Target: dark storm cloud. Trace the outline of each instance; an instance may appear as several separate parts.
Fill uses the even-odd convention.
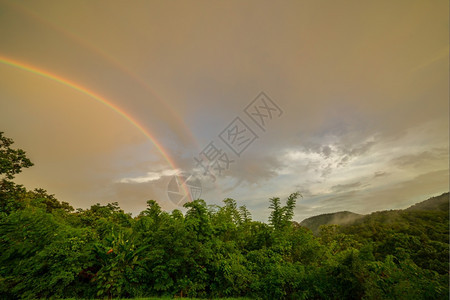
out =
[[[332,152],[331,148],[327,145],[327,146],[322,147],[321,151],[325,158],[328,158]]]
[[[375,172],[373,177],[376,178],[380,177],[389,176],[389,173],[381,171],[376,171],[378,172]]]
[[[361,187],[361,182],[353,182],[355,183],[344,184],[336,185],[331,187],[332,191],[335,192],[345,192],[349,190],[352,190],[356,188]]]
[[[239,181],[242,181],[246,183],[251,184],[263,182],[271,179],[277,176],[277,170],[279,170],[284,163],[275,156],[270,156],[268,153],[261,152],[257,153],[253,153],[244,159],[236,159],[235,163],[232,164],[228,173],[229,176],[235,178]]]
[[[430,166],[432,164],[440,163],[443,161],[448,160],[448,149],[439,148],[433,149],[414,154],[403,155],[395,158],[392,161],[393,164],[401,168],[418,168],[426,166]]]

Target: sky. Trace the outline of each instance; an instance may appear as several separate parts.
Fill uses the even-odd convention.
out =
[[[284,201],[289,194],[299,191],[303,197],[298,199],[294,220],[299,221],[314,215],[345,210],[363,214],[386,209],[400,209],[449,190],[449,32],[448,1],[131,1],[0,1],[0,130],[15,141],[14,146],[24,149],[35,165],[16,177],[16,181],[30,189],[41,188],[77,208],[87,208],[96,203],[118,202],[122,209],[135,215],[146,208],[146,200],[155,199],[166,211],[183,210],[182,203],[200,197],[211,205],[221,205],[224,198],[232,198],[249,209],[255,220],[268,221],[270,197],[279,197]]]

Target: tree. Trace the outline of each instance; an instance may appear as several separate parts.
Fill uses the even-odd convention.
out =
[[[297,197],[302,195],[298,191],[290,195],[287,200],[286,205],[282,207],[279,197],[274,197],[270,199],[270,204],[269,208],[272,209],[269,219],[270,224],[274,227],[275,230],[279,230],[285,227],[290,224],[294,215],[294,211]]]
[[[239,214],[241,219],[243,223],[247,223],[251,221],[252,219],[251,213],[250,212],[246,207],[245,205],[239,207]]]
[[[274,198],[270,198],[270,204],[269,208],[272,209],[271,214],[270,212],[269,222],[276,230],[280,229],[282,226],[283,209],[282,208],[279,197],[272,197]]]
[[[26,153],[21,149],[14,149],[10,147],[14,142],[12,139],[5,137],[3,132],[0,132],[0,175],[4,175],[4,179],[8,179],[10,180],[14,178],[14,176],[22,171],[22,168],[27,168],[33,166],[33,163],[26,157]]]
[[[21,172],[22,168],[28,168],[34,164],[26,157],[25,151],[18,149],[14,149],[10,146],[14,143],[12,139],[5,137],[1,131],[0,134],[0,213],[4,213],[8,214],[18,209],[26,207],[22,199],[25,198],[26,190],[22,185],[18,185],[11,181],[15,175]]]
[[[283,207],[279,198],[270,198],[270,224],[251,220],[250,212],[244,206],[238,207],[234,199],[225,199],[223,206],[208,206],[202,199],[184,204],[186,214],[176,209],[170,214],[162,209],[155,200],[149,200],[147,209],[134,218],[122,210],[116,202],[105,205],[95,204],[88,209],[78,209],[75,213],[66,202],[61,203],[52,195],[41,189],[30,191],[12,181],[15,174],[31,164],[23,151],[10,149],[13,141],[0,135],[0,175],[4,176],[0,183],[0,299],[16,299],[121,297],[130,298],[174,295],[205,298],[228,297],[247,297],[262,299],[448,299],[449,226],[448,193],[442,205],[426,204],[439,210],[422,211],[423,205],[412,211],[388,211],[371,214],[350,225],[324,225],[317,237],[310,230],[293,221],[295,206],[299,193],[291,193]]]

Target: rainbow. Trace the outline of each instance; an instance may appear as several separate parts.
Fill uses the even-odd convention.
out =
[[[174,109],[159,97],[149,85],[134,72],[128,68],[119,61],[117,59],[93,44],[88,42],[78,35],[63,28],[48,20],[41,17],[36,13],[23,5],[16,3],[6,3],[12,8],[26,16],[32,19],[36,22],[47,27],[74,42],[84,48],[97,55],[98,57],[112,65],[121,72],[125,74],[146,91],[152,95],[153,99],[157,100],[162,107],[171,114],[172,121],[174,121],[178,126],[177,131],[179,127],[182,131],[181,138],[187,138],[192,144],[198,148],[198,144],[191,131],[187,129],[186,123]]]
[[[35,67],[0,55],[0,63],[9,66],[23,70],[51,80],[59,83],[78,91],[103,104],[117,113],[124,118],[144,135],[157,149],[168,163],[173,170],[178,170],[174,161],[160,143],[141,125],[128,114],[110,101],[88,89],[74,82],[42,69],[39,69]],[[190,194],[185,184],[182,185],[189,198]]]

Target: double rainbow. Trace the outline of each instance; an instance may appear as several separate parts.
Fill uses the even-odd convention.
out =
[[[51,73],[45,70],[37,68],[28,64],[21,62],[0,55],[0,63],[32,73],[59,83],[76,90],[105,105],[117,113],[124,118],[144,135],[147,139],[151,141],[152,143],[168,163],[172,169],[177,170],[176,164],[169,154],[153,135],[151,134],[141,125],[122,109],[105,98],[82,86],[70,80],[53,73]],[[187,196],[191,196],[185,184],[182,184]]]

